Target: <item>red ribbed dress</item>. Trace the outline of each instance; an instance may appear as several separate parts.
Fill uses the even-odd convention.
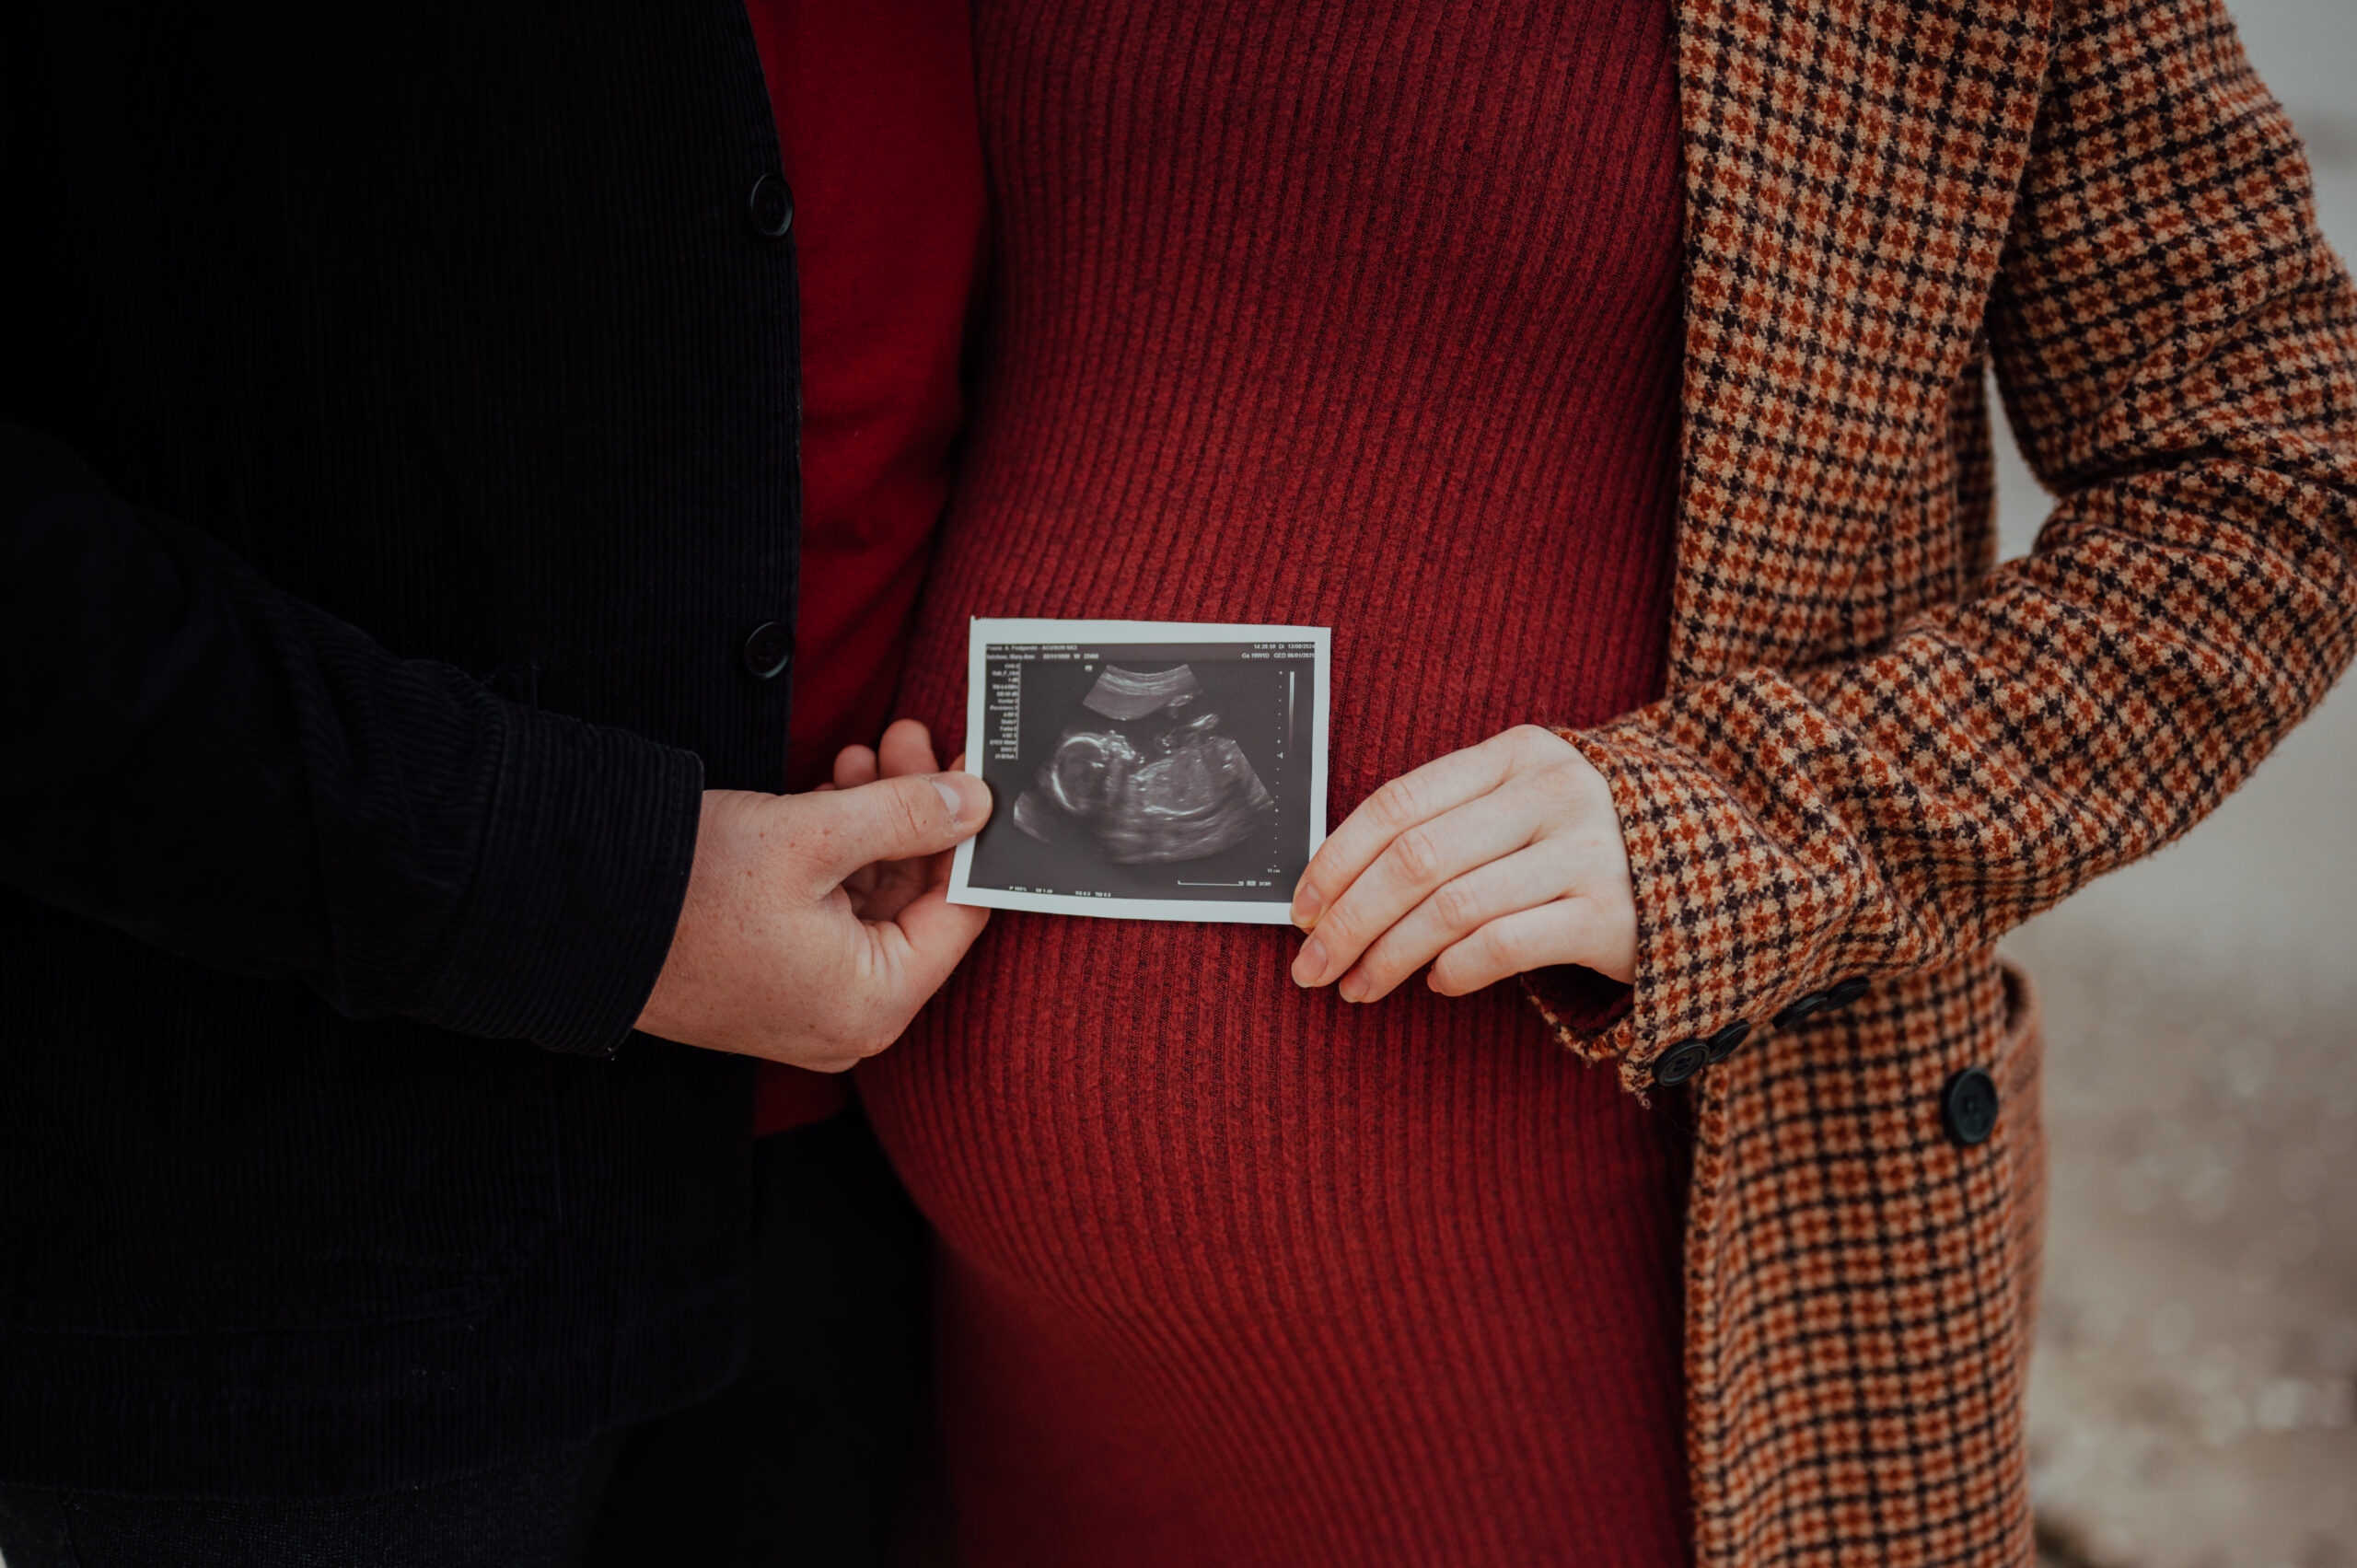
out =
[[[1676,90],[1664,0],[979,0],[979,81],[995,208],[995,308],[963,473],[910,661],[902,706],[958,744],[969,615],[1103,617],[1330,625],[1334,635],[1332,819],[1391,776],[1524,721],[1590,724],[1647,701],[1663,679],[1673,517],[1680,320]],[[953,1506],[966,1568],[1213,1568],[1564,1564],[1664,1568],[1687,1562],[1679,1251],[1687,1139],[1671,1103],[1649,1110],[1554,1044],[1511,984],[1456,1001],[1414,985],[1365,1008],[1288,982],[1293,931],[1002,914],[902,1044],[861,1069],[862,1092],[886,1144],[940,1234],[939,1369]]]

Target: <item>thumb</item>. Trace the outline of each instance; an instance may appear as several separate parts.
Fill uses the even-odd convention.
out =
[[[817,831],[808,844],[811,862],[833,882],[873,863],[923,857],[951,848],[977,831],[991,814],[991,793],[980,778],[960,772],[889,779],[804,797],[815,813]]]

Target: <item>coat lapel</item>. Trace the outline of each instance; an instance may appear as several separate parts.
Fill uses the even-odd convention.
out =
[[[1679,529],[1670,657],[1673,691],[1743,665],[1784,662],[1822,645],[1827,603],[1846,592],[1958,376],[1974,363],[1979,328],[2026,158],[2048,46],[2048,0],[1676,0],[1685,167],[1687,285]]]

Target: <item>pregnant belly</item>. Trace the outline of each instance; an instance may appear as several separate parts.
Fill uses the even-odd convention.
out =
[[[861,1069],[862,1096],[902,1174],[956,1257],[1044,1310],[1185,1318],[1199,1329],[1242,1329],[1269,1315],[1377,1292],[1402,1298],[1402,1280],[1477,1277],[1497,1310],[1574,1290],[1583,1230],[1601,1214],[1658,1211],[1679,1179],[1683,1134],[1554,1045],[1511,986],[1450,1001],[1414,985],[1369,1008],[1294,988],[1285,973],[1296,937],[1282,928],[1149,923],[1000,913],[962,969],[900,1044]]]
[[[963,1559],[980,1568],[1202,1564],[1686,1562],[1679,1349],[1683,1130],[1555,1045],[1511,986],[1453,1001],[1415,987],[1364,1008],[1290,985],[1291,931],[999,913],[963,969],[902,1043],[861,1067],[861,1087],[880,1136],[945,1243],[935,1286],[937,1406]]]

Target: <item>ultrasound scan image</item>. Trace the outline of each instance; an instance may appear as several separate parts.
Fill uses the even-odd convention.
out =
[[[1036,786],[1018,797],[1013,817],[1016,828],[1044,843],[1067,831],[1086,834],[1105,860],[1116,864],[1194,861],[1233,847],[1252,833],[1258,816],[1275,805],[1237,741],[1219,732],[1220,715],[1207,708],[1201,685],[1187,664],[1162,672],[1139,673],[1107,665],[1081,704],[1096,721],[1064,730],[1053,755],[1039,769]]]
[[[1315,645],[1271,636],[1230,641],[982,643],[980,673],[981,770],[1002,807],[974,842],[966,875],[969,889],[1074,900],[1148,900],[1169,904],[1283,904],[1306,865],[1316,822],[1312,807],[1318,656]],[[1074,912],[1116,914],[1110,907]]]

